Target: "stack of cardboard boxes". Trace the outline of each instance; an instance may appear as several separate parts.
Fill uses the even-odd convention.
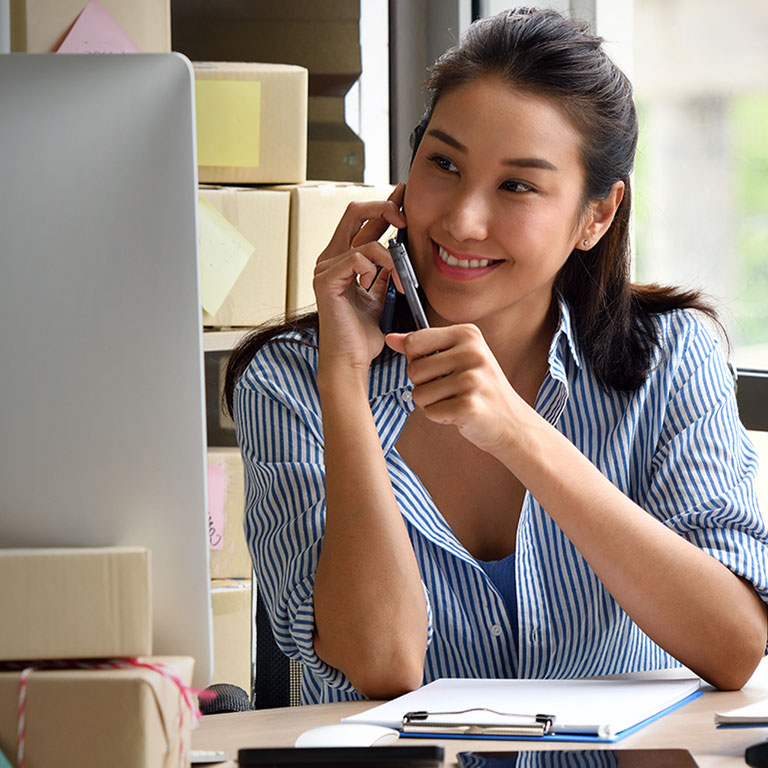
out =
[[[339,137],[339,130],[313,124],[313,114],[343,112],[343,95],[359,73],[359,49],[355,48],[355,62],[345,64],[344,46],[336,52],[318,32],[316,18],[297,19],[286,4],[247,4],[247,20],[229,18],[237,4],[212,12],[209,4],[189,2],[179,8],[188,25],[174,24],[174,34],[186,35],[181,49],[195,59],[198,52],[216,60],[195,62],[203,306],[203,323],[208,331],[248,327],[313,308],[312,276],[316,259],[328,243],[347,205],[354,200],[384,199],[391,191],[389,184],[377,187],[349,181],[349,168],[362,175],[362,148],[356,136],[348,144],[313,141],[313,133]],[[244,534],[243,464],[237,447],[210,447],[208,455],[212,594],[214,621],[214,683],[229,682],[250,691],[253,620],[250,557]],[[275,40],[300,40],[306,31],[321,47],[308,40],[302,50],[324,49],[325,64],[311,71],[297,63],[281,64]],[[346,19],[341,27],[346,39],[357,45],[357,28]],[[323,178],[307,180],[308,150],[310,167],[329,171]],[[343,69],[357,70],[355,76],[333,77],[331,72],[340,62]],[[221,369],[207,383],[215,387],[221,380]],[[227,429],[227,419],[218,411],[214,418]],[[303,3],[304,11],[312,17],[318,9]],[[219,396],[208,400],[218,410]],[[313,87],[325,95],[310,96]],[[259,61],[260,49],[267,63]]]
[[[206,62],[195,64],[197,102],[203,314],[203,323],[209,331],[248,327],[313,307],[312,278],[315,261],[330,239],[337,223],[350,201],[385,198],[392,189],[333,181],[306,181],[307,111],[307,71],[294,65]],[[250,692],[251,629],[253,625],[250,586],[250,561],[243,531],[244,519],[243,466],[238,449],[229,447],[209,447],[209,502],[211,510],[211,567],[214,622],[214,682],[234,683]],[[206,307],[208,295],[218,298]],[[211,401],[219,408],[218,396]]]
[[[362,141],[345,122],[345,96],[361,75],[361,51],[359,42],[360,0],[229,0],[225,3],[211,3],[206,0],[173,0],[172,29],[174,49],[197,61],[205,60],[288,63],[304,67],[309,73],[307,172],[309,178],[362,182],[364,167],[364,149]]]
[[[190,657],[153,657],[149,551],[135,547],[76,549],[0,549],[0,753],[14,761],[24,755],[28,766],[65,765],[138,768],[187,764],[193,713],[186,707],[178,682],[190,686],[194,663]],[[140,658],[139,666],[105,660]]]

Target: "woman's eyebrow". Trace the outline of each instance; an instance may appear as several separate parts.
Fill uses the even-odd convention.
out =
[[[508,158],[501,161],[502,165],[521,168],[534,168],[546,170],[556,171],[557,167],[549,161],[542,158],[530,157],[525,157],[521,158]],[[427,135],[431,136],[439,140],[457,150],[463,153],[467,153],[467,147],[452,136],[437,128],[427,130]]]
[[[445,143],[457,150],[463,152],[467,152],[467,147],[450,135],[439,129],[431,129],[427,131],[427,135],[432,136]]]

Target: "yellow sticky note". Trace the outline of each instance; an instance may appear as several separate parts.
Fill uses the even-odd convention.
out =
[[[253,253],[255,248],[218,210],[201,197],[199,200],[198,217],[201,281],[201,297],[203,309],[211,315],[216,314],[239,277]]]
[[[259,167],[260,148],[261,82],[245,80],[199,80],[195,81],[198,158],[198,166]]]

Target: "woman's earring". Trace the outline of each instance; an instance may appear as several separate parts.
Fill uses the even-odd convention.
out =
[[[587,248],[589,246],[589,242],[591,242],[587,239],[584,239],[582,243],[583,247]]]

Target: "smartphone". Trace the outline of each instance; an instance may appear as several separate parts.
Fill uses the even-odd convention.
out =
[[[457,754],[458,764],[461,768],[661,768],[699,768],[690,752],[684,749],[594,749],[592,750],[554,750],[499,752],[461,752]]]
[[[402,284],[407,302],[417,329],[428,328],[429,326],[425,313],[417,292],[418,282],[405,246],[405,230],[400,230],[397,237],[389,240],[388,248],[398,275]],[[385,300],[385,306],[382,318],[382,330],[387,333],[391,323],[395,297],[395,287],[390,277]]]
[[[262,748],[240,749],[238,753],[238,763],[240,768],[281,768],[285,766],[312,768],[319,766],[338,766],[345,768],[442,768],[444,757],[444,748],[436,745],[419,746],[343,747],[273,748]]]

